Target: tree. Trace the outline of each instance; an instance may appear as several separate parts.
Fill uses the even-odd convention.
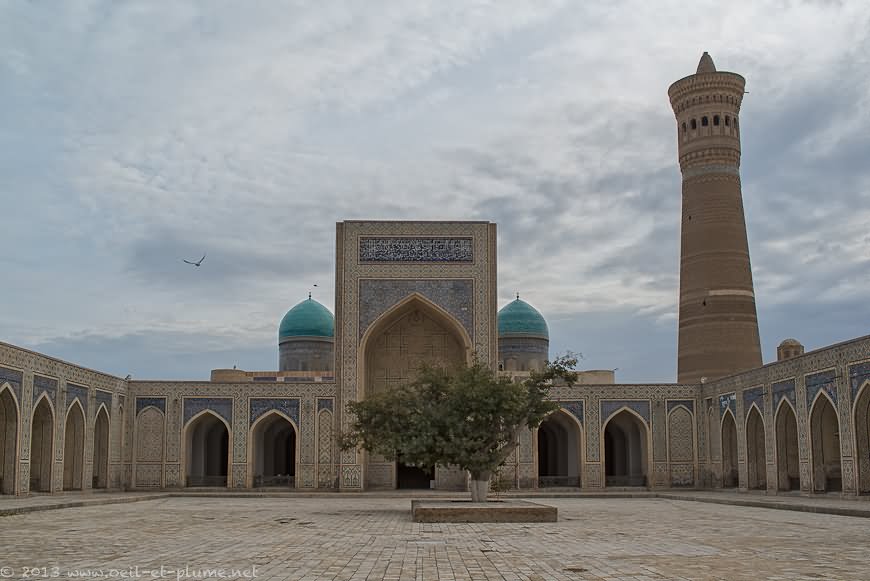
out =
[[[521,383],[499,374],[477,360],[470,365],[448,370],[430,366],[422,366],[414,382],[375,394],[362,401],[348,403],[348,409],[354,417],[349,430],[339,439],[342,449],[360,448],[393,459],[400,456],[405,464],[424,467],[453,465],[469,472],[472,480],[472,500],[484,501],[489,480],[493,472],[504,463],[518,445],[521,429],[536,429],[546,416],[559,407],[547,397],[553,381],[560,379],[570,385],[576,381],[576,356],[569,354],[548,363],[541,372],[534,371]]]

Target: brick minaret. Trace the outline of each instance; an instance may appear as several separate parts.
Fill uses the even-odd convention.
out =
[[[740,137],[739,114],[746,80],[738,74],[717,71],[711,57],[705,51],[695,73],[670,85],[668,93],[677,122],[679,161],[682,177],[682,207],[678,363],[678,381],[690,383],[713,379],[762,365],[760,344],[740,181]]]

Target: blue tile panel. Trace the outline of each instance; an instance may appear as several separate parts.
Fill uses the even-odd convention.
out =
[[[359,239],[359,262],[473,262],[473,240],[469,237],[363,237]]]
[[[88,388],[85,387],[67,383],[66,392],[66,404],[67,408],[76,398],[80,402],[86,417],[88,413]]]
[[[49,378],[38,375],[34,375],[33,394],[33,402],[35,403],[39,398],[43,392],[47,393],[52,402],[56,408],[57,402],[57,391],[58,383],[56,379]]]
[[[794,379],[790,379],[784,381],[773,383],[771,387],[773,398],[773,407],[774,411],[777,410],[780,402],[783,398],[787,398],[794,408],[796,409],[796,392]]]
[[[755,404],[763,415],[764,411],[764,387],[755,387],[743,391],[744,407],[744,413],[747,413],[752,404]]]
[[[694,400],[669,400],[667,403],[667,412],[670,413],[675,407],[682,406],[686,407],[688,410],[694,414]]]
[[[822,390],[829,396],[836,407],[838,401],[836,387],[836,373],[833,369],[809,375],[805,379],[807,402],[808,409],[810,409],[819,391]]]
[[[137,416],[146,407],[152,406],[158,409],[165,414],[166,408],[165,404],[166,400],[165,397],[136,397],[136,406],[135,415]]]
[[[112,409],[112,393],[99,390],[96,390],[95,394],[96,404],[98,409],[101,404],[105,404],[107,412],[111,415]]]
[[[650,420],[650,404],[648,400],[639,401],[633,400],[603,400],[601,403],[601,413],[600,415],[602,423],[612,414],[623,407],[631,409],[638,413],[648,424]]]
[[[859,390],[865,381],[870,381],[870,361],[851,365],[849,367],[849,372],[850,382],[853,400],[856,398]]]
[[[9,383],[19,402],[21,401],[22,393],[23,373],[19,371],[10,369],[4,367],[0,367],[0,384]]]
[[[260,416],[273,410],[281,412],[291,418],[297,427],[299,426],[299,413],[300,403],[298,398],[249,398],[249,426],[253,424]]]
[[[327,410],[331,412],[333,411],[333,398],[317,398],[317,411],[319,412],[323,410]]]
[[[210,410],[225,420],[232,426],[233,398],[201,397],[189,398],[185,397],[183,401],[183,424],[187,424],[190,419],[197,414],[205,410]]]
[[[474,339],[473,316],[473,283],[472,279],[408,280],[382,279],[361,279],[359,283],[359,336],[361,337],[371,324],[383,313],[413,293],[418,293],[447,312],[463,326],[470,337]]]
[[[724,414],[726,409],[731,409],[735,419],[737,415],[736,406],[736,393],[729,393],[727,394],[723,394],[719,396],[719,401],[720,419]]]
[[[561,407],[566,411],[571,414],[583,425],[584,419],[584,401],[565,401],[560,403]]]

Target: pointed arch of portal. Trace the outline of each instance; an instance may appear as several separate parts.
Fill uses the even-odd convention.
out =
[[[836,404],[824,390],[819,390],[810,408],[809,417],[810,449],[813,492],[842,491],[842,484],[839,419]]]
[[[18,463],[17,454],[19,442],[20,410],[18,401],[9,383],[4,383],[0,388],[0,494],[15,494],[17,485],[16,469]]]
[[[605,487],[614,486],[649,486],[649,470],[652,465],[651,448],[651,435],[649,426],[642,416],[634,409],[624,406],[610,414],[602,425],[600,442],[601,448],[600,457],[604,459]]]
[[[800,469],[797,413],[794,407],[788,399],[784,397],[779,403],[774,414],[774,454],[777,480],[776,487],[780,491],[800,490]]]
[[[358,396],[361,400],[371,394],[412,382],[421,364],[448,367],[470,364],[472,358],[473,344],[470,337],[459,321],[423,295],[415,292],[404,298],[379,316],[364,333],[358,346]],[[434,467],[412,467],[377,456],[363,453],[363,479],[366,488],[429,488],[430,480],[434,478]]]
[[[292,488],[298,488],[298,466],[300,454],[300,439],[298,426],[288,415],[275,408],[262,414],[254,422],[248,431],[247,487],[252,488],[260,486],[282,485]]]
[[[578,418],[564,408],[560,408],[546,417],[535,431],[535,445],[538,473],[538,487],[581,487],[581,478],[585,465],[583,427]]]
[[[232,430],[230,424],[220,415],[210,409],[205,409],[194,415],[184,426],[182,437],[184,443],[181,466],[182,470],[182,483],[188,487],[205,486],[230,487],[229,469],[231,465],[232,443]]]
[[[720,433],[722,473],[722,486],[726,488],[733,488],[739,485],[738,451],[737,438],[736,419],[730,409],[726,409],[721,420]]]

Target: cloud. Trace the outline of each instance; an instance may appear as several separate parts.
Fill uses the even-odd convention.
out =
[[[7,340],[110,363],[114,359],[155,366],[151,377],[204,377],[208,367],[249,354],[253,365],[274,364],[274,331],[281,316],[317,282],[316,297],[331,307],[334,270],[334,222],[346,219],[485,219],[499,223],[499,295],[504,302],[518,290],[551,320],[554,347],[584,351],[590,367],[620,367],[622,377],[673,378],[678,286],[680,189],[674,123],[665,92],[671,82],[693,72],[701,51],[709,49],[720,69],[739,71],[749,82],[742,114],[744,197],[765,352],[769,360],[778,338],[792,334],[810,344],[847,338],[856,329],[845,321],[868,319],[870,148],[870,77],[868,70],[870,11],[865,2],[645,2],[629,0],[603,5],[515,0],[496,4],[459,2],[273,3],[260,7],[190,1],[169,4],[93,2],[53,6],[18,2],[0,7],[0,22],[10,23],[0,40],[0,115],[0,180],[4,235],[15,251],[0,255],[4,301],[16,307],[0,313]],[[829,313],[798,333],[783,313]],[[180,263],[203,252],[209,255],[199,270]],[[168,347],[188,355],[163,367]]]

